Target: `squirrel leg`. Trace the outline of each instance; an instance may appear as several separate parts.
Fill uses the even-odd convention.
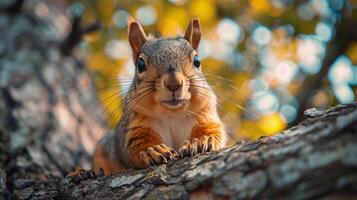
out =
[[[145,168],[152,165],[158,165],[163,164],[168,162],[166,161],[176,158],[177,154],[175,150],[163,144],[161,139],[158,134],[155,133],[152,129],[148,128],[139,128],[132,131],[128,132],[126,146],[128,156],[131,160],[133,167],[138,168]]]
[[[224,134],[222,130],[223,130],[221,123],[213,122],[203,122],[205,123],[200,123],[193,128],[192,130],[190,139],[185,141],[184,145],[180,148],[179,153],[180,157],[191,156],[193,156],[199,153],[203,153],[208,152],[219,150],[220,148],[224,147]]]
[[[105,175],[112,174],[120,172],[127,170],[127,168],[119,162],[112,159],[111,159],[109,155],[105,149],[101,144],[97,144],[92,160],[94,172],[99,173],[101,168],[103,170]]]

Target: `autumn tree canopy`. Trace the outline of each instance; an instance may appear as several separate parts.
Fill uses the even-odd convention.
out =
[[[76,52],[83,56],[91,70],[96,73],[98,90],[104,106],[108,112],[111,126],[115,124],[121,113],[117,111],[122,91],[128,90],[134,69],[130,49],[127,39],[127,16],[134,17],[141,23],[146,31],[155,35],[172,36],[182,33],[188,21],[195,16],[200,18],[203,30],[203,40],[199,48],[199,54],[203,59],[203,70],[218,96],[220,112],[222,117],[231,131],[234,138],[254,138],[275,133],[301,120],[303,111],[311,106],[325,108],[336,104],[356,101],[356,80],[357,47],[355,26],[357,22],[356,1],[334,0],[309,0],[305,1],[283,0],[231,1],[206,0],[132,1],[104,0],[102,1],[72,1],[68,10],[72,15],[81,15],[85,24],[100,22],[102,26],[100,31],[86,36]]]

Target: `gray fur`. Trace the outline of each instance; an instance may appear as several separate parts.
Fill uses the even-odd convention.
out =
[[[189,59],[192,51],[194,50],[191,45],[187,40],[182,37],[177,37],[175,38],[155,38],[147,41],[141,48],[140,53],[143,53],[148,58],[148,62],[151,62],[161,72],[165,72],[170,65],[178,71],[180,70],[180,65],[185,59]]]

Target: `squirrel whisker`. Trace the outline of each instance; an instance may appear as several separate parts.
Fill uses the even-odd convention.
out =
[[[199,90],[195,90],[193,93],[193,94],[201,97],[208,100],[206,101],[209,101],[214,103],[215,101],[214,102],[213,98],[212,98],[207,99],[207,97],[207,96],[210,97],[215,97],[214,93],[213,92],[211,93],[207,93]],[[219,103],[218,101],[217,103]]]
[[[191,114],[193,114],[197,117],[200,118],[200,115],[193,111],[189,110],[185,110],[185,112],[187,112]]]
[[[231,82],[233,82],[233,80],[228,79],[218,75],[214,74],[205,74],[206,77],[211,77],[209,76],[214,77],[220,79],[224,81]]]
[[[143,91],[142,91],[139,93],[135,94],[135,95],[130,97],[130,96],[122,102],[125,106],[129,105],[131,102],[139,98],[142,98],[142,95],[146,94],[147,92],[151,92],[155,91],[155,89],[151,87],[147,89]]]
[[[127,106],[133,103],[136,103],[132,105],[134,106],[139,101],[136,101],[144,98],[148,95],[155,91],[154,89],[150,88],[146,90],[131,97],[126,99],[122,102],[121,103],[111,114],[116,118],[117,118],[120,112],[121,111]]]

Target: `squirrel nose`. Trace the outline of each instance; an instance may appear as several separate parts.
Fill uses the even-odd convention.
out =
[[[175,92],[179,90],[182,86],[182,82],[178,82],[180,81],[176,79],[170,79],[166,82],[165,80],[164,84],[167,89],[173,92]]]

